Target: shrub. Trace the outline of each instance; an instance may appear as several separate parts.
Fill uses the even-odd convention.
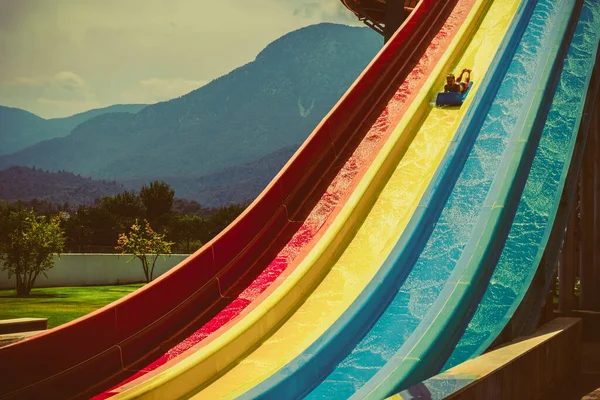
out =
[[[118,238],[117,243],[116,250],[124,254],[133,254],[132,260],[137,258],[141,261],[145,276],[146,282],[152,281],[156,262],[159,256],[166,254],[170,255],[173,243],[166,240],[164,234],[159,234],[152,229],[148,221],[144,220],[144,227],[136,220],[132,226],[129,234],[121,233]]]

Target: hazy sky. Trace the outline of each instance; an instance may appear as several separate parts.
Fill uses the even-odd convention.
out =
[[[325,21],[359,25],[354,15],[343,7],[339,0],[63,0],[0,0],[0,105],[22,108],[46,118],[66,116],[93,108],[122,103],[151,103],[180,96],[233,69],[252,60],[270,42],[288,32],[304,26]]]

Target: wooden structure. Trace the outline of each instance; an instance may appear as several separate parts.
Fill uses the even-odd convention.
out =
[[[557,318],[543,325],[533,335],[521,337],[479,357],[469,360],[420,383],[389,399],[425,399],[440,398],[457,400],[486,399],[521,399],[556,398],[557,389],[569,386],[579,373],[581,362],[581,349],[582,324],[579,318]]]
[[[591,119],[587,137],[580,145],[584,146],[583,157],[579,171],[579,176],[574,201],[569,202],[563,201],[565,207],[568,203],[570,209],[563,212],[569,212],[569,217],[558,266],[558,310],[564,313],[569,313],[574,310],[600,311],[600,101],[596,100],[596,104],[592,111]],[[567,194],[563,193],[563,200]]]
[[[356,15],[358,19],[377,32],[384,36],[384,40],[387,41],[401,25],[416,6],[420,0],[341,0],[344,5]]]

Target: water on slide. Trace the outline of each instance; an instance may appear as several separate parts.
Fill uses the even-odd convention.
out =
[[[462,108],[433,108],[425,101],[427,110],[424,121],[414,121],[408,125],[414,139],[410,143],[402,156],[396,159],[397,164],[358,231],[321,283],[298,310],[286,323],[257,349],[224,375],[198,393],[194,398],[211,398],[232,397],[241,393],[272,374],[316,340],[342,313],[372,278],[403,231],[444,154],[470,102],[469,98]],[[481,74],[485,73],[509,23],[516,9],[517,0],[510,2],[494,2],[481,27],[471,39],[468,49],[452,69],[468,65]],[[444,82],[436,82],[436,87],[440,87]]]
[[[458,273],[454,269],[463,249],[471,237],[471,233],[505,150],[511,132],[530,86],[532,77],[545,36],[556,15],[556,8],[542,1],[536,9],[537,23],[530,24],[483,126],[480,134],[450,197],[422,254],[388,310],[350,356],[343,362],[312,395],[322,398],[347,388],[343,397],[370,380],[403,346],[430,312],[432,307],[452,273]],[[359,397],[367,392],[360,392]]]
[[[571,158],[591,73],[594,65],[600,31],[600,2],[587,0],[584,4],[578,25],[561,76],[561,83],[557,89],[532,167],[519,204],[517,212],[499,261],[490,280],[489,285],[470,323],[444,368],[444,370],[482,353],[504,328],[521,302],[532,280],[544,252],[557,209]]]

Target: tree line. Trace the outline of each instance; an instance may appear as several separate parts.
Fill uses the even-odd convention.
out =
[[[73,212],[68,204],[58,205],[36,200],[26,203],[19,201],[12,203],[0,201],[0,270],[7,272],[9,277],[15,276],[15,286],[18,296],[28,296],[37,278],[54,266],[52,255],[64,252],[80,252],[94,250],[132,254],[141,261],[147,283],[152,280],[158,255],[176,252],[191,253],[211,239],[236,218],[245,207],[241,205],[233,205],[212,209],[202,208],[199,204],[174,198],[175,193],[167,183],[155,181],[142,188],[139,193],[128,191],[102,198],[92,206],[80,206]]]
[[[72,208],[68,203],[56,204],[41,200],[21,201],[10,203],[4,202],[4,209],[8,211],[22,209],[29,210],[39,216],[53,217],[59,216],[58,220],[65,236],[64,251],[69,252],[116,252],[115,248],[120,234],[128,234],[136,221],[147,221],[154,231],[164,235],[167,240],[174,243],[172,250],[176,253],[191,253],[213,238],[236,218],[245,208],[247,204],[233,204],[216,208],[206,208],[194,201],[175,198],[175,191],[165,182],[155,181],[142,187],[140,191],[126,191],[99,199],[92,205],[80,205]]]

